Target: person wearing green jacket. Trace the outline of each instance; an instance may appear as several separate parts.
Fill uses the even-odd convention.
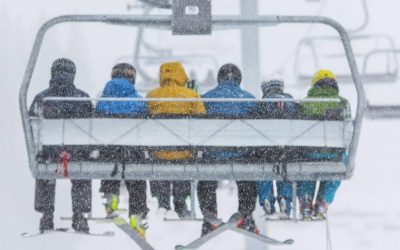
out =
[[[304,102],[300,103],[301,112],[304,117],[310,117],[314,119],[336,119],[338,120],[351,118],[351,114],[349,102],[344,98],[339,95],[339,90],[335,75],[331,71],[323,69],[318,71],[314,76],[312,80],[312,87],[308,92],[307,99],[312,98],[323,98],[336,99],[340,101],[333,100],[328,102]],[[304,219],[307,220],[313,215],[320,219],[325,219],[326,217],[328,207],[333,201],[336,192],[340,184],[340,181],[320,181],[319,191],[316,190],[316,181],[301,181],[298,185],[298,195],[300,202],[300,212]],[[307,153],[303,156],[307,158],[312,158],[320,160],[327,160],[342,157],[343,152],[325,152],[323,153]],[[315,204],[312,203],[313,198],[316,191],[317,191],[317,195]]]

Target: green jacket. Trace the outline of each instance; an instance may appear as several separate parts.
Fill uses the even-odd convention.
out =
[[[332,79],[323,79],[318,82],[310,89],[308,93],[307,98],[320,98],[339,99],[341,102],[301,102],[300,105],[302,112],[305,116],[311,116],[324,117],[327,110],[330,109],[343,109],[344,118],[351,118],[351,114],[349,102],[344,98],[340,96],[337,85],[336,80]]]

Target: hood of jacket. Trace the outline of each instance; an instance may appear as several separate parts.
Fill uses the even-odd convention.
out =
[[[177,62],[172,62],[170,63],[165,63],[160,66],[160,86],[162,87],[166,86],[177,85],[183,87],[184,87],[189,80],[189,79],[181,63]]]
[[[122,78],[114,78],[107,83],[103,91],[103,97],[126,97],[134,95],[138,94],[137,93],[134,86],[129,80]]]

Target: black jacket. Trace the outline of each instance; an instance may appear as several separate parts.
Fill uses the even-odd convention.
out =
[[[30,116],[39,116],[40,110],[42,107],[43,116],[48,119],[71,118],[84,118],[91,117],[94,109],[91,101],[47,101],[43,104],[43,98],[48,97],[89,97],[88,94],[78,89],[71,83],[59,85],[51,81],[50,87],[37,95],[36,96],[30,108],[29,113]]]

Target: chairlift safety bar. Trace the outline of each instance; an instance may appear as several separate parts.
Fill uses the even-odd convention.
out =
[[[227,102],[261,102],[265,103],[276,102],[305,102],[309,103],[318,102],[334,102],[338,103],[342,101],[337,98],[311,98],[299,99],[277,98],[262,99],[244,98],[119,98],[103,97],[99,98],[77,97],[45,97],[42,102],[51,101],[101,101],[132,102],[180,102],[184,103],[189,102],[218,102],[222,103]]]

